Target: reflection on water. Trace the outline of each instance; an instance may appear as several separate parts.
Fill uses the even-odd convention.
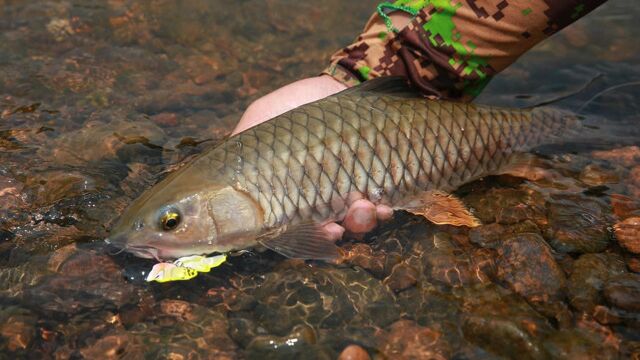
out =
[[[148,285],[141,280],[151,263],[125,255],[110,256],[100,241],[115,218],[130,201],[167,171],[226,136],[249,101],[296,78],[317,74],[332,51],[347,43],[364,23],[377,2],[296,2],[288,0],[204,1],[38,1],[0,1],[0,352],[20,357],[51,358],[148,358],[290,357],[305,353],[306,357],[334,358],[351,343],[370,354],[397,357],[494,358],[498,356],[617,358],[640,354],[640,200],[640,148],[628,146],[638,122],[638,88],[622,88],[597,98],[585,108],[585,114],[603,118],[630,132],[602,134],[603,149],[567,148],[539,159],[551,176],[533,183],[507,177],[488,178],[463,187],[459,192],[485,225],[472,230],[433,226],[403,213],[361,242],[346,242],[347,262],[341,266],[287,260],[271,253],[241,255],[213,272],[188,282]],[[605,87],[640,79],[637,8],[628,0],[611,2],[531,52],[492,82],[478,102],[525,107],[575,91],[597,77],[590,87],[560,105],[575,109]]]

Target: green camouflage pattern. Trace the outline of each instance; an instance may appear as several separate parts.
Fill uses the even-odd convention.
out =
[[[495,74],[503,70],[533,46],[577,20],[602,4],[606,0],[566,0],[562,1],[544,0],[527,1],[509,0],[398,0],[379,4],[377,13],[371,17],[363,32],[353,43],[333,55],[330,66],[323,72],[350,86],[375,77],[396,75],[403,76],[426,95],[431,97],[469,101],[479,94]],[[394,11],[404,11],[414,16],[411,22],[405,28],[398,30],[393,27],[387,14]]]

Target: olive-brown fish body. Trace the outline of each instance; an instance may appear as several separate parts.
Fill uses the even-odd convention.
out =
[[[280,234],[281,230],[300,224],[321,224],[342,219],[350,196],[358,192],[376,204],[385,204],[397,209],[407,208],[423,192],[433,190],[448,192],[467,182],[498,172],[510,163],[512,154],[559,139],[562,134],[572,133],[581,126],[576,117],[557,110],[540,108],[513,110],[461,103],[448,102],[351,89],[342,93],[302,106],[248,130],[211,149],[158,185],[157,189],[185,188],[189,190],[174,194],[152,189],[137,202],[154,202],[151,207],[136,203],[123,217],[133,219],[150,218],[141,214],[165,208],[196,193],[201,193],[201,216],[208,216],[213,224],[208,228],[216,234],[191,234],[176,240],[180,245],[171,246],[201,252],[226,251],[245,248],[260,238]],[[220,201],[214,200],[220,190],[228,194]],[[204,251],[199,246],[204,240],[209,239]],[[132,233],[117,228],[116,233]],[[295,252],[282,252],[290,256],[296,256]],[[200,190],[211,188],[207,195]],[[166,251],[163,256],[173,256]]]
[[[265,228],[311,219],[318,222],[340,219],[345,209],[343,204],[352,192],[364,193],[373,202],[400,208],[417,193],[433,189],[450,191],[467,182],[494,173],[508,163],[512,154],[546,142],[569,127],[575,126],[575,119],[555,110],[507,110],[460,103],[415,99],[395,98],[383,95],[360,97],[335,97],[299,108],[230,139],[207,156],[216,172],[224,172],[230,184],[251,196],[265,213]]]

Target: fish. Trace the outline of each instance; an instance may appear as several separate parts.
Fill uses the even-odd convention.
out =
[[[452,194],[459,186],[489,175],[507,173],[524,164],[527,152],[541,145],[555,143],[579,133],[582,126],[581,118],[567,111],[546,107],[511,109],[467,103],[426,99],[409,87],[403,78],[388,77],[374,79],[326,98],[301,106],[227,139],[220,144],[203,152],[192,161],[147,190],[126,209],[106,241],[140,257],[162,260],[194,255],[230,252],[258,247],[270,249],[290,258],[335,261],[340,255],[338,247],[327,238],[322,225],[344,219],[350,195],[360,194],[374,203],[420,215],[436,224],[475,227],[482,224],[458,197]]]

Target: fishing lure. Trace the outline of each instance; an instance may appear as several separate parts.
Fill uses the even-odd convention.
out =
[[[173,281],[188,280],[196,277],[199,273],[208,272],[212,269],[221,265],[227,260],[227,254],[223,254],[211,257],[199,256],[200,255],[183,257],[178,259],[171,263],[169,262],[162,262],[154,265],[146,278],[147,282],[155,281],[161,283]]]

